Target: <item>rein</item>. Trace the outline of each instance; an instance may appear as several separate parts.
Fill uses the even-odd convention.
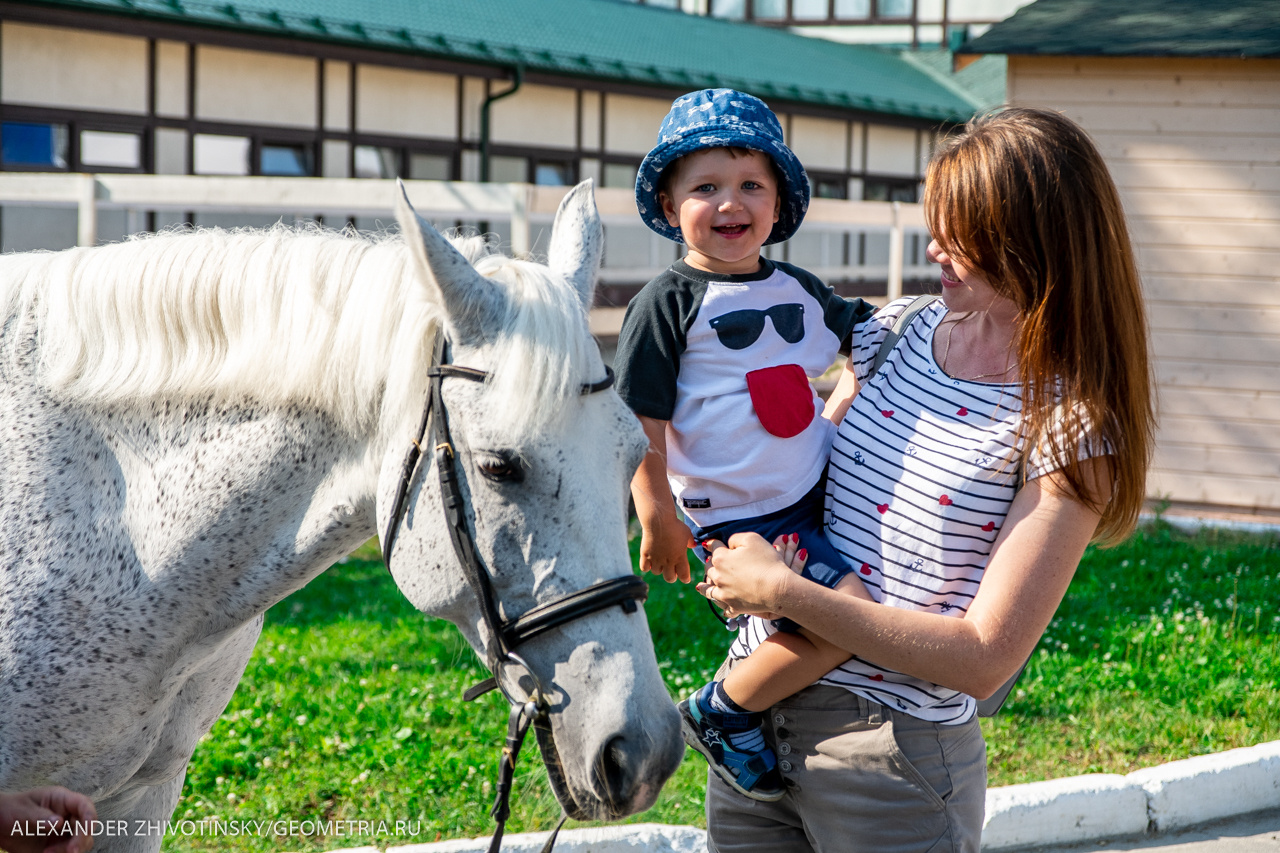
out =
[[[552,786],[561,802],[573,803],[552,736],[548,701],[540,678],[514,650],[525,642],[568,623],[614,605],[632,614],[647,597],[648,585],[639,576],[629,575],[607,580],[543,603],[512,619],[502,619],[491,575],[479,557],[466,515],[466,506],[442,392],[443,379],[450,377],[483,383],[489,377],[486,371],[448,364],[446,337],[438,331],[429,373],[429,394],[418,429],[403,463],[387,528],[382,538],[385,563],[389,571],[393,548],[407,509],[407,498],[424,452],[423,439],[432,448],[447,524],[454,551],[480,607],[487,635],[486,663],[492,675],[463,693],[467,702],[497,687],[511,704],[506,738],[501,755],[496,797],[489,815],[497,822],[489,853],[498,853],[510,810],[509,803],[516,760],[530,726],[534,727]],[[612,387],[615,374],[607,367],[605,379],[580,386],[584,396]],[[542,850],[549,853],[567,817],[586,817],[576,808],[563,814]]]

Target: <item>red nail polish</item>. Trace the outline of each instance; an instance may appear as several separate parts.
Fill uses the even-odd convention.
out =
[[[792,533],[791,536],[791,541],[798,544],[799,540],[799,536],[798,533]]]
[[[807,559],[807,549],[800,549],[797,555],[798,559],[802,561]]]

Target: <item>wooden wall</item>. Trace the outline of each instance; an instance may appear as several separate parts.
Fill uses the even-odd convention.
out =
[[[1059,109],[1085,127],[1097,141],[1120,188],[1137,248],[1148,306],[1159,394],[1160,425],[1155,463],[1148,482],[1148,495],[1175,501],[1280,511],[1280,60],[1010,57],[1008,82],[1010,103]]]

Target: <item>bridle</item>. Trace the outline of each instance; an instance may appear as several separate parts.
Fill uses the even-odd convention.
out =
[[[428,370],[429,390],[421,420],[403,463],[386,531],[382,538],[384,560],[389,569],[394,545],[407,509],[407,499],[423,453],[423,437],[433,451],[449,533],[457,559],[478,602],[487,635],[486,660],[491,676],[463,693],[467,702],[497,687],[511,704],[507,734],[501,757],[496,798],[490,813],[497,824],[489,853],[498,851],[509,814],[509,799],[517,756],[531,724],[534,728],[553,789],[561,802],[575,803],[567,785],[551,731],[549,706],[543,684],[530,665],[513,650],[527,641],[567,623],[617,604],[630,614],[648,597],[648,584],[634,574],[607,580],[539,605],[514,618],[502,619],[491,575],[480,558],[468,522],[442,391],[443,379],[451,377],[482,383],[489,377],[486,371],[449,364],[447,339],[439,330],[436,335],[432,363]],[[604,380],[580,386],[581,395],[589,395],[613,386],[614,372],[607,368]],[[561,826],[568,817],[582,818],[586,815],[576,808],[566,810],[542,850],[550,852]],[[526,678],[532,687],[520,697],[516,689],[523,693]]]

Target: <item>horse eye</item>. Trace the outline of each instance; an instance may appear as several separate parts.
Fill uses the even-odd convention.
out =
[[[495,482],[522,482],[524,478],[524,469],[520,461],[513,453],[503,451],[477,455],[476,464],[483,476]]]

